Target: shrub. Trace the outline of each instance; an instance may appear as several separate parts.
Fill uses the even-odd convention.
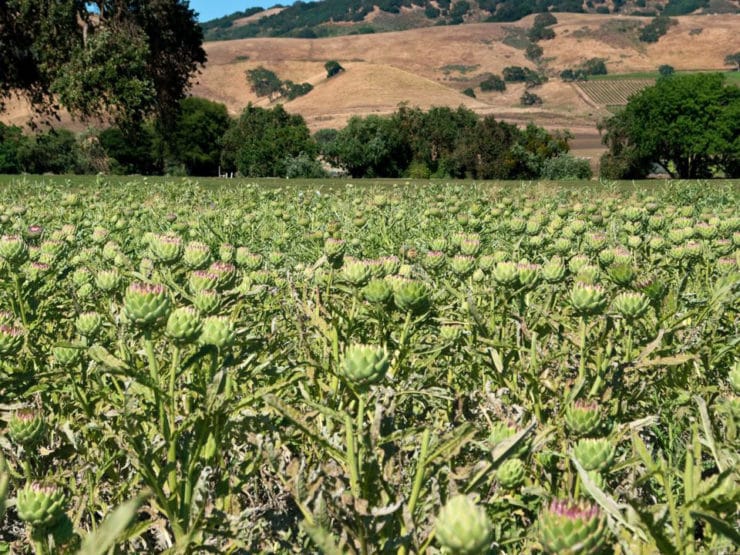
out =
[[[520,98],[520,103],[524,106],[528,106],[541,105],[543,101],[539,96],[535,94],[528,91],[525,91],[523,95]]]
[[[344,71],[344,69],[338,62],[334,60],[330,60],[325,63],[324,66],[327,72],[327,78],[330,78],[336,75],[342,71]]]
[[[650,43],[658,42],[661,36],[665,35],[668,31],[669,27],[678,23],[666,16],[661,15],[661,16],[656,17],[640,31],[639,38],[640,41]]]
[[[544,179],[555,180],[565,180],[588,179],[592,178],[592,171],[589,162],[585,159],[575,157],[569,154],[562,154],[545,160],[543,164],[541,177]]]
[[[540,60],[544,52],[542,47],[536,44],[532,43],[526,47],[525,54],[526,58],[532,61],[536,61]]]
[[[552,13],[548,12],[544,12],[537,15],[534,20],[534,26],[545,27],[553,25],[558,22],[556,17]]]
[[[310,155],[304,152],[294,156],[287,156],[284,162],[286,170],[286,178],[323,178],[327,176],[327,172],[323,168],[320,162]]]
[[[607,68],[605,62],[602,58],[592,58],[583,63],[583,69],[587,75],[607,75]]]
[[[481,90],[486,92],[493,91],[504,91],[506,87],[505,81],[498,76],[492,75],[480,83]]]
[[[555,34],[554,30],[549,27],[535,26],[529,30],[528,35],[529,40],[533,42],[537,42],[541,40],[550,40],[555,38]]]
[[[526,79],[526,74],[524,68],[517,66],[506,66],[503,71],[503,77],[504,81],[509,82],[524,82]]]
[[[473,98],[477,98],[476,97],[474,90],[471,88],[469,87],[465,89],[461,92],[465,95]]]
[[[658,71],[661,77],[667,77],[672,75],[676,72],[675,71],[674,67],[670,65],[665,64],[659,66]]]

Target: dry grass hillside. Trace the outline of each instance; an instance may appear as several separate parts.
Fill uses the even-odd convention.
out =
[[[724,56],[740,50],[740,15],[683,16],[655,45],[637,41],[637,29],[649,20],[628,16],[558,13],[554,39],[538,43],[544,48],[543,62],[539,68],[550,76],[550,81],[535,90],[544,103],[537,108],[522,108],[519,101],[524,85],[509,85],[505,93],[483,93],[477,86],[489,74],[500,74],[505,66],[534,66],[524,55],[524,33],[532,25],[533,15],[515,23],[485,23],[415,29],[406,31],[316,39],[260,38],[206,43],[208,62],[191,93],[224,103],[235,116],[250,102],[268,107],[267,99],[255,97],[246,82],[245,71],[263,65],[283,79],[313,84],[313,92],[285,104],[286,110],[302,114],[312,130],[341,126],[353,115],[392,113],[401,102],[426,108],[435,105],[466,106],[479,113],[522,124],[531,121],[549,128],[570,128],[576,133],[575,152],[596,157],[600,149],[596,122],[609,113],[580,96],[576,87],[557,78],[559,72],[594,57],[604,58],[610,74],[654,70],[661,64],[670,64],[678,70],[703,69],[724,69]],[[21,103],[14,103],[2,121],[20,124],[28,118],[29,112]],[[327,80],[324,62],[337,59],[347,71]],[[477,99],[461,94],[466,87],[474,87]]]

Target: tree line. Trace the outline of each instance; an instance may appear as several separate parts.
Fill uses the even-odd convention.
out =
[[[324,177],[328,168],[356,177],[420,177],[493,179],[590,178],[589,162],[568,155],[569,133],[551,133],[532,124],[522,129],[489,116],[481,117],[466,108],[437,107],[424,110],[403,105],[390,116],[353,116],[344,128],[322,130],[312,135],[302,116],[289,113],[279,104],[269,109],[248,105],[237,119],[230,118],[224,105],[200,98],[190,97],[181,101],[179,115],[165,132],[153,121],[137,127],[114,126],[101,131],[90,130],[76,136],[67,130],[51,130],[33,135],[23,134],[20,128],[0,124],[0,173],[127,173],[190,175],[206,176],[232,172],[247,177]]]

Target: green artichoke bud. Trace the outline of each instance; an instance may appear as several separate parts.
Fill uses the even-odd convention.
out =
[[[26,278],[30,283],[36,282],[49,273],[51,269],[49,265],[44,263],[38,262],[32,262],[26,266]]]
[[[21,519],[35,528],[51,528],[64,513],[65,497],[62,489],[52,485],[45,485],[38,482],[31,482],[18,492],[16,508],[18,515]]]
[[[636,320],[643,316],[649,307],[650,303],[650,299],[642,293],[636,292],[625,292],[620,294],[614,299],[613,304],[616,311],[629,322]]]
[[[736,360],[733,366],[728,375],[730,384],[736,394],[740,394],[740,360]]]
[[[8,427],[9,435],[14,442],[26,447],[30,447],[37,444],[43,437],[45,429],[45,422],[42,413],[36,411],[31,409],[22,409],[13,413],[9,422]]]
[[[117,269],[113,268],[112,269],[102,270],[97,273],[95,277],[95,281],[97,288],[104,292],[110,292],[117,289],[121,280],[120,272]]]
[[[605,307],[607,301],[605,289],[598,285],[593,285],[576,282],[571,290],[570,297],[570,302],[576,313],[583,316],[599,314]]]
[[[185,266],[192,269],[196,269],[204,267],[210,261],[211,256],[210,248],[205,243],[197,241],[190,241],[185,246],[183,250],[182,260]]]
[[[157,260],[165,264],[172,264],[176,262],[181,258],[183,251],[183,247],[181,238],[175,235],[163,234],[158,235],[154,235],[149,245],[152,256]]]
[[[527,224],[526,220],[522,218],[516,217],[510,218],[507,223],[507,226],[511,233],[515,235],[519,235],[525,232]]]
[[[585,234],[583,245],[586,252],[593,254],[600,251],[605,248],[607,241],[606,235],[602,233],[598,232],[593,232]]]
[[[146,327],[154,325],[166,317],[169,309],[170,303],[166,288],[160,284],[152,284],[136,282],[130,285],[127,289],[124,298],[124,310],[126,315],[131,322],[140,327]]]
[[[4,259],[11,267],[19,267],[28,257],[28,249],[22,237],[18,235],[3,235],[0,239],[0,258]]]
[[[205,289],[196,292],[192,300],[194,305],[200,313],[207,315],[216,313],[219,309],[221,305],[221,296],[216,290]]]
[[[557,237],[552,245],[553,250],[560,255],[564,255],[568,254],[571,250],[572,246],[572,242],[568,238],[564,237]]]
[[[458,326],[450,325],[445,325],[440,327],[440,340],[445,343],[455,343],[462,337],[463,331],[462,327]]]
[[[394,292],[394,301],[399,310],[419,315],[428,311],[430,304],[430,298],[428,286],[423,282],[405,279],[399,283]]]
[[[703,248],[701,243],[694,241],[690,241],[684,244],[685,252],[685,256],[691,260],[696,260],[701,258],[703,253]]]
[[[235,263],[239,266],[250,272],[258,270],[262,268],[263,260],[262,255],[250,252],[246,247],[238,247],[235,256]]]
[[[199,342],[204,345],[212,345],[221,348],[229,346],[233,341],[235,336],[233,326],[229,319],[223,316],[209,316],[203,321],[201,335],[200,333]]]
[[[351,258],[345,258],[341,276],[344,281],[356,287],[361,287],[369,281],[371,274],[370,266],[364,261],[358,260]]]
[[[540,515],[538,520],[539,538],[546,552],[555,555],[594,555],[600,551],[605,540],[605,527],[606,521],[598,506],[586,502],[578,503],[574,501],[553,500],[550,504]]]
[[[107,228],[97,227],[92,230],[91,238],[92,242],[97,245],[101,245],[105,243],[108,239],[110,232]]]
[[[514,288],[518,285],[519,272],[516,264],[509,261],[499,261],[492,270],[491,276],[496,283],[501,286]]]
[[[588,436],[597,432],[602,422],[602,414],[598,403],[577,400],[571,405],[567,407],[565,414],[565,422],[569,430],[577,436]]]
[[[424,256],[422,263],[425,268],[429,270],[436,270],[440,269],[444,266],[446,259],[444,252],[440,251],[428,251]]]
[[[574,447],[574,455],[583,468],[588,471],[594,470],[603,471],[610,465],[613,460],[615,453],[615,447],[608,438],[581,438]]]
[[[217,289],[226,289],[233,284],[236,274],[236,268],[231,263],[218,261],[210,265],[208,271],[209,273],[214,274],[218,277]]]
[[[632,282],[635,276],[635,271],[630,264],[614,263],[609,267],[607,272],[611,280],[616,284],[625,287],[629,286]]]
[[[75,366],[80,360],[81,356],[80,349],[72,347],[60,346],[55,346],[52,350],[55,361],[62,367],[67,368]]]
[[[346,244],[344,240],[343,240],[330,237],[326,239],[324,246],[324,253],[331,264],[335,267],[339,267],[345,252]]]
[[[517,488],[524,482],[525,472],[525,466],[521,459],[517,458],[510,458],[503,462],[496,471],[496,476],[501,486],[506,489],[512,490]]]
[[[268,253],[267,257],[268,261],[273,268],[277,268],[282,266],[285,260],[285,254],[281,252],[277,251],[273,251]]]
[[[479,253],[481,248],[480,239],[476,236],[467,236],[461,240],[459,245],[461,254],[468,256],[475,256]]]
[[[430,240],[429,247],[430,251],[438,251],[445,252],[448,247],[448,240],[444,237],[438,237]]]
[[[539,275],[540,266],[537,264],[531,264],[526,262],[517,263],[518,279],[522,286],[528,289],[532,289],[539,281],[540,276]]]
[[[172,311],[169,316],[166,324],[165,333],[171,338],[177,341],[187,342],[193,340],[200,334],[202,327],[202,321],[197,311],[192,307],[181,307]]]
[[[483,507],[479,506],[466,495],[457,495],[449,500],[440,511],[436,521],[435,530],[435,537],[442,547],[451,553],[458,555],[476,555],[485,553],[489,545],[492,533],[492,525]]]
[[[219,276],[206,270],[195,270],[188,275],[188,282],[190,290],[195,293],[205,290],[215,289],[219,281]]]
[[[581,269],[586,266],[590,264],[590,260],[587,256],[583,255],[575,255],[570,259],[568,263],[568,267],[569,271],[573,274],[578,274]]]
[[[562,260],[559,256],[554,256],[541,267],[541,274],[543,279],[549,283],[559,283],[565,278],[565,266]]]
[[[223,262],[232,262],[235,256],[235,248],[232,244],[224,243],[219,246],[219,259]]]
[[[365,389],[370,385],[378,383],[385,375],[389,367],[390,363],[387,352],[383,348],[360,344],[347,347],[340,368],[340,372],[343,377],[354,386],[360,389]]]
[[[450,267],[454,274],[461,278],[468,276],[475,268],[475,260],[472,256],[458,255],[450,259]]]
[[[380,261],[383,267],[383,271],[384,275],[395,275],[400,271],[401,265],[399,258],[394,255],[385,256],[380,259]]]
[[[495,259],[493,255],[489,254],[482,254],[478,259],[478,268],[486,272],[490,271],[494,267],[495,263]]]
[[[703,239],[708,240],[714,239],[718,235],[718,231],[717,227],[706,222],[699,222],[694,225],[694,231],[696,235]]]
[[[48,240],[41,243],[40,247],[40,251],[42,255],[46,255],[52,260],[56,260],[63,254],[66,249],[67,245],[63,241],[59,240]]]
[[[98,334],[102,325],[102,316],[96,312],[85,312],[78,315],[75,321],[75,326],[78,332],[84,337],[93,338]]]
[[[72,274],[72,283],[78,287],[82,285],[87,283],[91,283],[93,279],[93,275],[88,269],[84,268],[77,268]]]
[[[23,344],[24,332],[21,328],[8,325],[0,325],[0,356],[8,356],[13,355],[19,351]]]
[[[103,258],[108,261],[112,261],[122,253],[121,247],[117,242],[113,241],[107,241],[103,247],[101,253]]]
[[[362,289],[362,294],[368,302],[375,304],[383,304],[389,301],[393,294],[391,286],[384,279],[373,279]]]

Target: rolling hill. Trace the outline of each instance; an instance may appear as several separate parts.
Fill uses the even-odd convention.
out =
[[[272,36],[312,38],[351,34],[363,34],[435,26],[482,22],[512,22],[532,14],[545,11],[583,13],[634,15],[645,17],[653,17],[660,14],[675,16],[693,13],[740,13],[739,0],[495,0],[324,0],[315,2],[296,2],[289,6],[279,6],[266,10],[258,8],[237,12],[202,24],[207,41]]]

